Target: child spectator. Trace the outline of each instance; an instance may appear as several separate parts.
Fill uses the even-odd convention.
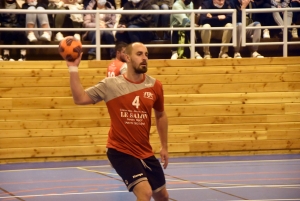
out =
[[[90,0],[90,2],[87,7],[86,10],[113,10],[115,9],[111,3],[106,1],[107,0]],[[113,28],[116,21],[116,15],[114,14],[100,14],[100,28]],[[96,15],[94,14],[86,14],[84,17],[84,24],[83,22],[84,27],[88,28],[92,28],[96,27]],[[108,44],[115,44],[115,40],[112,31],[102,30],[100,32],[101,36],[100,38]],[[96,32],[94,31],[89,31],[84,35],[84,39],[86,36],[88,40],[91,40],[92,44],[96,44]],[[88,52],[89,56],[88,57],[89,60],[94,60],[96,57],[96,48],[91,48]],[[115,52],[114,48],[110,48],[110,57],[113,58],[115,57]]]
[[[24,27],[24,22],[22,22],[20,14],[4,13],[0,13],[0,21],[1,27],[13,29],[14,28],[20,28]],[[15,41],[19,44],[26,44],[27,39],[25,33],[22,31],[16,31],[10,30],[12,31],[3,31],[1,37],[2,35],[4,45],[9,45],[13,44],[13,41]],[[16,0],[6,0],[4,3],[4,9],[17,9]],[[14,61],[14,59],[12,59],[10,54],[10,50],[6,48],[4,48],[3,52],[3,56],[0,60],[9,61]],[[22,61],[26,60],[26,49],[21,49],[20,51],[19,60],[17,61]]]
[[[38,27],[45,28],[50,28],[47,14],[41,13],[34,14],[28,13],[29,14],[24,14],[23,13],[22,18],[26,19],[26,24],[24,25],[28,28],[34,28]],[[39,39],[40,40],[47,41],[51,41],[51,31],[40,31],[42,32],[28,30],[30,31],[27,32],[27,37],[30,43],[31,42],[35,42]],[[22,5],[22,9],[35,10],[44,10],[48,8],[48,5],[47,5],[43,3],[38,3],[37,0],[28,0]]]

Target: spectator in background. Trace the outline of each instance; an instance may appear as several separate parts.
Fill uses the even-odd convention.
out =
[[[279,2],[276,1],[278,0],[271,0],[271,8],[289,8],[290,0],[279,0]],[[283,17],[282,13],[278,12],[272,12],[273,17],[278,26],[284,26]],[[287,12],[287,25],[291,25],[292,24],[293,12]],[[288,31],[288,37],[289,39],[292,38],[292,34],[291,31]],[[283,35],[284,27],[283,29],[282,27],[282,32],[279,33],[279,35],[282,39]]]
[[[34,28],[38,27],[45,28],[50,28],[47,14],[37,13],[39,14],[22,14],[22,18],[27,20],[25,26],[28,28]],[[51,31],[33,31],[29,30],[27,33],[27,37],[30,43],[31,42],[35,42],[39,39],[40,40],[47,41],[51,41]],[[28,0],[22,5],[22,9],[35,10],[44,10],[48,8],[48,5],[47,5],[43,3],[38,3],[37,0]]]
[[[17,44],[22,44],[22,45],[26,44],[27,40],[25,33],[22,31],[14,31],[13,32],[13,28],[21,28],[25,26],[25,22],[21,20],[21,16],[20,14],[8,13],[0,13],[0,23],[2,28],[8,28],[12,29],[11,31],[3,31],[1,35],[4,40],[3,39],[3,44],[5,45],[9,45],[13,44],[13,40],[17,42]],[[4,9],[17,9],[17,5],[16,0],[6,0],[4,3]],[[10,57],[10,51],[8,48],[4,48],[3,53],[3,57],[1,58],[0,56],[0,62],[1,60],[8,61],[16,61]],[[19,61],[25,61],[26,59],[26,49],[21,48],[19,58],[18,62]],[[1,6],[0,9],[2,9]]]
[[[208,13],[206,14],[201,14],[200,16],[199,25],[204,27],[202,28],[219,27],[232,27],[232,17],[230,13],[222,14],[223,13],[214,14]],[[211,38],[220,39],[222,39],[222,43],[230,43],[232,36],[232,30],[202,30],[200,31],[201,35],[201,38],[203,43],[210,43]],[[230,5],[227,1],[223,0],[205,0],[202,5],[202,9],[216,9],[220,10],[225,9],[231,9]],[[220,58],[232,58],[228,56],[228,46],[222,46],[220,50],[219,57]],[[204,59],[210,59],[211,57],[210,51],[208,46],[204,46],[203,48],[204,52]]]
[[[77,3],[76,4],[74,0],[73,2],[75,3],[73,5],[65,4],[63,0],[49,0],[49,9],[58,10],[68,10],[70,5],[72,8],[73,6],[73,10],[77,9],[78,10],[82,10],[83,8],[83,4]],[[63,31],[65,21],[67,16],[69,16],[70,15],[66,13],[62,13],[60,14],[55,14],[54,18],[54,22],[53,24],[54,28],[61,28]],[[72,27],[75,28],[80,28],[82,27],[83,19],[82,14],[69,14],[71,15]],[[61,32],[57,32],[57,33],[55,36],[55,41],[61,41],[64,37],[62,33]],[[79,32],[75,32],[74,36],[77,40],[81,40],[81,38]]]
[[[174,0],[152,0],[151,2],[153,10],[169,10],[172,6],[174,2]],[[154,25],[156,27],[158,27],[159,23],[159,19],[161,23],[161,27],[169,27],[170,25],[170,14],[155,14],[153,15]],[[164,31],[163,38],[165,40],[169,40],[170,38],[168,33],[169,33],[168,31]]]
[[[171,14],[170,26],[173,27],[190,27],[190,14],[182,13],[178,13],[180,14]],[[190,0],[178,0],[173,4],[172,9],[173,10],[190,10],[194,9],[193,2]],[[171,40],[172,44],[178,44],[180,39],[179,31],[174,30],[172,34],[172,38]],[[178,52],[178,48],[174,47],[176,48],[172,48],[172,54],[171,59],[178,59],[179,56]],[[189,42],[190,40],[190,31],[183,31],[184,33],[184,35]],[[197,52],[195,52],[195,58],[198,59],[202,59],[201,55]]]
[[[296,25],[300,11],[295,11],[294,13],[293,11],[292,25]],[[295,8],[300,7],[300,0],[291,0],[291,7]],[[292,31],[292,37],[294,38],[298,38],[298,32],[297,28],[293,28]]]
[[[272,14],[272,13],[268,12],[270,13],[257,13],[255,16],[254,21],[258,21],[260,22],[262,26],[272,26],[274,24],[274,20]],[[270,0],[254,0],[255,9],[256,8],[266,9],[271,8],[271,4]],[[270,38],[270,31],[268,29],[264,29],[263,32],[263,38]]]
[[[119,21],[118,28],[141,28],[152,27],[153,25],[152,20],[153,22],[152,16],[154,15],[148,14],[140,14],[135,13],[131,14],[123,14],[120,19]],[[154,38],[154,34],[153,31],[117,31],[116,36],[117,41],[120,42],[124,42],[128,44],[131,43],[136,42],[140,42],[145,43],[149,42]],[[122,10],[152,10],[152,6],[148,0],[131,0],[124,4],[124,9]]]
[[[235,48],[234,58],[242,58],[240,52],[241,42],[243,37],[241,33],[242,33],[242,9],[248,9],[255,8],[251,0],[232,0],[232,4],[231,7],[236,9],[237,11],[237,45]],[[246,29],[246,38],[252,38],[253,43],[257,43],[260,42],[261,34],[261,29]],[[248,13],[246,19],[246,26],[249,27],[261,27],[261,26],[260,22],[254,21],[253,23],[252,13]],[[251,57],[256,58],[265,58],[257,52],[259,46],[255,45],[252,48]]]
[[[90,2],[87,7],[86,10],[113,10],[115,9],[113,5],[105,0],[90,0]],[[100,20],[99,18],[100,24],[100,28],[113,28],[116,21],[116,15],[114,14],[100,14]],[[107,44],[115,44],[115,40],[112,31],[104,30],[100,30],[100,34],[101,41],[107,42],[105,43]],[[86,28],[92,28],[96,27],[96,14],[85,14],[84,19],[83,26]],[[89,31],[82,37],[87,37],[88,40],[91,40],[92,44],[96,44],[96,32],[94,31]],[[93,61],[96,57],[96,48],[91,48],[88,52],[88,59]],[[109,48],[110,52],[110,57],[113,58],[115,57],[115,53],[114,48]]]
[[[116,43],[115,50],[116,54],[116,58],[109,64],[107,71],[107,77],[116,77],[116,76],[124,74],[127,70],[127,67],[125,50],[127,46],[127,44],[123,42],[119,42],[121,43]]]

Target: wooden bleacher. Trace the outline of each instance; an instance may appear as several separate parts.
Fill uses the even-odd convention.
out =
[[[287,153],[300,153],[300,57],[290,57],[286,58],[240,59],[182,60],[149,60],[149,74],[160,80],[164,84],[166,112],[169,118],[169,150],[171,157],[181,156],[222,155],[241,155]],[[78,106],[73,103],[69,86],[69,74],[64,61],[28,61],[26,62],[0,62],[0,163],[47,161],[80,160],[105,159],[105,147],[110,120],[104,103],[85,106]],[[110,61],[82,61],[80,68],[80,77],[85,88],[95,84],[105,76],[106,68]],[[159,153],[159,138],[154,121],[151,130],[151,143],[156,154]]]

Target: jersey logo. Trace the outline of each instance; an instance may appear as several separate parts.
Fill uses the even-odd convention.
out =
[[[150,83],[151,84],[145,84],[146,87],[152,87],[154,85]]]
[[[153,100],[153,94],[150,92],[144,92],[144,98],[150,99]]]

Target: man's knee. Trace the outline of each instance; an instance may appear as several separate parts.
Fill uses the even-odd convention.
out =
[[[154,10],[159,10],[160,9],[158,5],[157,4],[153,4],[151,5]]]
[[[253,26],[258,27],[262,26],[261,25],[261,23],[257,21],[256,20],[253,24]]]
[[[224,26],[227,27],[232,27],[232,23],[228,23]]]
[[[169,199],[169,195],[166,189],[167,188],[164,188],[158,192],[153,193],[153,197],[155,201],[168,201]]]

